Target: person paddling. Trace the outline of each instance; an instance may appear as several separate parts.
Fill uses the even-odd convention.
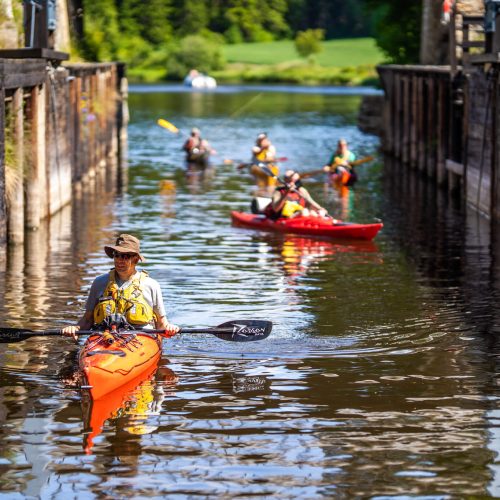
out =
[[[146,261],[140,252],[140,241],[134,236],[127,234],[120,234],[113,245],[104,246],[104,250],[107,256],[113,259],[115,265],[109,272],[97,277],[92,284],[86,303],[85,312],[77,324],[66,327],[62,330],[63,335],[77,339],[78,330],[104,330],[109,329],[111,321],[115,322],[120,318],[123,322],[122,327],[132,329],[156,329],[165,331],[165,336],[172,337],[181,329],[167,320],[160,284],[150,277],[146,271],[136,269],[138,261]]]
[[[185,142],[182,149],[186,152],[186,161],[189,163],[207,163],[210,155],[212,154],[216,154],[216,150],[212,149],[209,143],[206,139],[202,139],[200,130],[196,127],[191,130],[189,138]]]
[[[306,189],[301,185],[300,176],[298,173],[292,170],[286,170],[284,179],[285,185],[278,187],[274,192],[271,203],[265,208],[265,215],[272,220],[276,220],[283,217],[287,218],[299,216],[328,216],[327,211],[314,200]]]
[[[357,175],[351,163],[355,161],[356,157],[349,149],[346,139],[340,139],[338,142],[336,151],[332,155],[328,164],[323,167],[324,171],[329,173],[331,181],[334,184],[342,186],[352,186],[357,180]]]
[[[258,135],[255,146],[252,149],[252,162],[250,172],[256,180],[259,187],[273,187],[276,185],[276,181],[274,177],[270,176],[262,171],[261,165],[265,165],[275,176],[279,175],[279,168],[276,162],[276,148],[271,142],[266,133],[262,133]]]

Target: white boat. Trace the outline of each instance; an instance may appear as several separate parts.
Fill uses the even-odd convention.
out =
[[[184,85],[194,88],[215,88],[217,85],[216,81],[214,78],[199,72],[196,70],[191,70],[184,80]]]

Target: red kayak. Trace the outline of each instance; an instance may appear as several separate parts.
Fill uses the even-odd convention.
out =
[[[231,215],[233,222],[238,225],[269,231],[274,231],[304,235],[334,238],[351,239],[372,240],[377,234],[383,226],[381,222],[369,224],[359,224],[342,222],[331,218],[317,217],[312,216],[304,217],[284,218],[274,221],[261,214],[252,214],[233,211]]]

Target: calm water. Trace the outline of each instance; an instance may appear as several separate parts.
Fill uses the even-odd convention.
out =
[[[355,119],[360,97],[350,92],[290,92],[285,88],[248,88],[204,94],[142,87],[130,94],[129,185],[121,194],[86,196],[51,219],[40,231],[30,234],[24,249],[11,249],[0,279],[2,326],[57,327],[77,320],[93,277],[111,267],[102,249],[118,232],[129,231],[142,237],[147,271],[161,283],[170,319],[181,326],[212,326],[234,318],[272,319],[276,327],[266,341],[238,345],[203,335],[187,335],[165,342],[159,370],[146,376],[139,386],[93,406],[71,381],[77,347],[66,339],[53,337],[0,346],[0,498],[230,498],[234,497],[311,498],[455,498],[469,496],[500,496],[500,380],[496,372],[500,357],[499,326],[498,245],[486,222],[386,159],[359,168],[360,181],[349,197],[341,198],[318,181],[308,184],[313,195],[335,215],[365,223],[381,217],[386,226],[373,243],[333,242],[261,233],[230,226],[230,209],[247,209],[254,189],[251,177],[222,160],[246,161],[257,133],[267,131],[288,166],[305,171],[321,167],[339,137],[345,137],[359,156],[376,153],[379,141],[356,130]],[[193,125],[201,129],[218,152],[208,172],[185,171],[180,150],[183,139],[155,125],[158,118],[165,118],[187,133]]]

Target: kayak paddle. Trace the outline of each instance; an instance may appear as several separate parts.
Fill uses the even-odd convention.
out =
[[[157,124],[162,127],[175,134],[179,133],[180,131],[177,127],[170,122],[164,119],[161,119],[161,118],[157,120]]]
[[[327,173],[322,169],[318,169],[320,170],[315,170],[301,173],[299,172],[300,177],[304,179],[305,178],[313,177],[314,176],[323,173]],[[368,156],[352,162],[349,162],[349,166],[354,167],[368,162],[374,160],[374,156]]]
[[[184,333],[191,334],[212,334],[223,340],[237,342],[245,342],[262,340],[268,337],[272,330],[272,322],[263,320],[237,320],[224,323],[216,327],[198,328],[181,328],[178,334]],[[20,342],[35,336],[51,336],[62,335],[62,329],[56,329],[36,331],[27,329],[17,328],[0,328],[0,343],[9,343]],[[152,333],[163,334],[165,330],[137,330],[133,331],[120,331],[119,335],[125,335],[139,333]],[[89,330],[79,330],[76,335],[91,335],[101,332]]]
[[[264,166],[262,166],[260,167],[263,172],[270,177],[273,178],[283,185],[287,185],[287,184],[283,179],[279,177],[271,171],[268,167]]]
[[[238,169],[242,169],[248,167],[250,167],[254,165],[261,166],[261,164],[271,164],[279,162],[283,162],[288,161],[288,157],[279,157],[272,160],[266,160],[258,161],[257,163],[251,162],[240,162],[237,167]],[[226,163],[226,160],[223,161],[227,164],[237,163],[234,161],[230,160],[228,161],[232,163]]]

